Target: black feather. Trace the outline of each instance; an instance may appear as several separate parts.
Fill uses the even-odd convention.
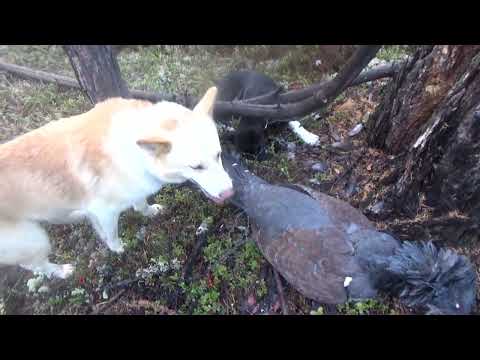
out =
[[[467,258],[449,249],[443,248],[439,249],[431,242],[421,242],[417,243],[408,241],[403,243],[389,259],[389,263],[385,270],[392,280],[389,286],[391,292],[397,293],[400,299],[409,306],[430,308],[437,312],[442,308],[448,307],[455,308],[455,302],[461,302],[464,297],[463,307],[472,307],[475,294],[475,270]],[[432,303],[445,302],[441,307]]]

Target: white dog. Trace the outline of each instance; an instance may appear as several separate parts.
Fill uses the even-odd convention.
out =
[[[222,167],[218,132],[211,116],[217,92],[217,88],[210,88],[192,111],[176,103],[162,102],[155,104],[143,101],[114,98],[100,103],[86,113],[52,122],[0,146],[0,264],[15,265],[51,276],[65,278],[73,272],[73,266],[69,264],[58,265],[49,262],[50,244],[46,233],[37,222],[44,221],[55,223],[72,223],[84,218],[88,218],[101,238],[112,251],[123,252],[123,246],[118,234],[118,220],[121,212],[131,207],[147,216],[154,216],[163,209],[160,204],[148,205],[145,198],[161,189],[162,185],[169,183],[180,183],[190,180],[199,185],[205,194],[218,204],[233,195],[232,181]]]

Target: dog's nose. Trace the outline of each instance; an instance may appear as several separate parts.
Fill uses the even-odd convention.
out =
[[[234,191],[233,188],[230,188],[230,189],[223,191],[219,196],[223,201],[233,196],[234,195]]]

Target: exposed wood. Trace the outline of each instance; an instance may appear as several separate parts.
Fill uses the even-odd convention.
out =
[[[59,86],[68,88],[81,89],[79,83],[74,79],[66,76],[58,75],[43,71],[31,69],[27,67],[21,66],[0,61],[0,71],[5,71],[24,79],[38,81],[46,83],[53,83]]]
[[[405,154],[396,165],[400,169],[398,178],[394,180],[394,184],[382,194],[381,199],[386,205],[383,211],[386,216],[390,213],[392,217],[405,216],[413,221],[403,223],[402,230],[405,237],[430,237],[452,242],[480,240],[480,143],[478,139],[480,132],[480,45],[438,45],[421,47],[407,64],[403,65],[387,88],[385,97],[367,123],[368,138],[370,145],[393,154]],[[446,219],[442,223],[429,219]],[[446,221],[459,218],[461,221]]]

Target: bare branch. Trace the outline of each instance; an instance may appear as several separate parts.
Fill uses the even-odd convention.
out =
[[[394,75],[400,68],[405,62],[393,62],[375,67],[370,70],[362,72],[349,86],[356,86],[363,83],[376,80],[382,78],[393,77]]]
[[[61,87],[81,90],[81,87],[76,79],[66,76],[59,75],[39,70],[30,69],[30,68],[0,61],[0,71],[4,71],[16,75],[17,77],[29,80],[39,81],[45,83],[52,83]],[[181,103],[187,106],[196,102],[197,99],[187,95],[164,94],[160,93],[147,92],[139,90],[131,90],[130,93],[131,97],[154,102],[158,102],[163,100],[168,101],[173,101]]]
[[[368,64],[380,49],[382,47],[378,45],[365,45],[359,47],[335,78],[329,81],[318,83],[304,89],[287,92],[280,95],[280,103],[298,102],[323,91],[326,97],[331,97],[331,94],[336,94],[335,97],[339,94],[355,80],[360,73]]]
[[[0,60],[0,71],[5,71],[13,74],[21,78],[29,80],[33,80],[48,83],[54,83],[58,85],[64,87],[69,88],[82,89],[78,83],[75,79],[69,77],[53,74],[39,70],[35,70],[22,66],[6,63]]]
[[[366,45],[358,48],[351,58],[334,79],[306,89],[316,89],[313,95],[303,100],[287,104],[281,103],[274,105],[261,105],[253,104],[237,101],[216,103],[216,112],[219,114],[226,113],[234,115],[240,115],[256,117],[266,117],[273,120],[280,121],[287,121],[292,118],[306,115],[325,106],[338,96],[341,92],[353,82],[363,69],[377,53],[381,46],[375,45]],[[307,92],[305,89],[287,93],[288,97],[281,93],[280,97],[296,100],[303,98]]]
[[[378,50],[380,46],[364,46],[359,48],[335,79],[330,81],[318,83],[301,90],[297,90],[278,94],[281,88],[262,96],[241,101],[227,102],[216,102],[217,111],[231,114],[264,117],[281,121],[285,121],[293,117],[305,115],[315,110],[325,106],[347,87],[357,85],[364,82],[371,81],[384,77],[391,77],[403,63],[393,63],[376,67],[370,70],[360,73],[361,69],[368,63]],[[0,62],[0,70],[7,71],[23,78],[50,83],[69,88],[81,89],[76,80],[68,77],[37,70],[33,70],[26,67]],[[198,99],[187,94],[181,95],[148,92],[137,90],[130,90],[130,97],[156,102],[164,100],[177,102],[192,109]],[[274,99],[278,100],[279,104],[270,105]],[[290,103],[292,99],[301,99],[301,101]]]

